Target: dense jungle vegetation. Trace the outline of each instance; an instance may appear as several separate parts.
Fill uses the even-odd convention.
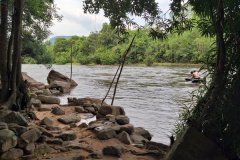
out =
[[[195,28],[180,35],[175,33],[169,35],[168,39],[162,40],[164,41],[155,40],[149,36],[148,29],[136,30],[129,30],[129,34],[125,36],[124,40],[121,41],[116,31],[109,24],[105,23],[100,31],[91,33],[89,36],[73,36],[69,38],[56,38],[54,44],[49,41],[44,44],[36,41],[31,41],[31,43],[23,43],[23,48],[25,48],[23,52],[23,63],[46,63],[65,64],[71,62],[71,51],[73,54],[73,62],[79,64],[106,64],[104,65],[118,64],[121,56],[128,45],[130,39],[134,34],[138,34],[130,52],[127,61],[128,64],[134,64],[143,63],[149,66],[155,63],[167,62],[174,63],[202,63],[210,57],[210,53],[209,51],[214,40],[208,37],[203,37],[199,31]]]

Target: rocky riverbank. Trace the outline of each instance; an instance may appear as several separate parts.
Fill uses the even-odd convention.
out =
[[[169,150],[169,146],[151,141],[152,136],[146,129],[139,127],[135,127],[130,123],[130,119],[125,112],[123,107],[117,106],[112,106],[105,103],[101,106],[101,100],[92,98],[68,98],[68,105],[60,105],[60,100],[56,95],[67,92],[76,84],[70,80],[65,78],[61,79],[51,78],[48,85],[37,82],[25,74],[24,76],[29,85],[30,97],[29,110],[20,112],[6,111],[4,110],[0,111],[0,152],[2,160],[21,159],[28,159],[39,160],[37,159],[68,160],[101,159],[108,160],[148,160],[163,159]]]

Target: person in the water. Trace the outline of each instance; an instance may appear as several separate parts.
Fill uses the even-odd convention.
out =
[[[195,71],[191,71],[191,79],[200,79],[200,75],[198,71],[194,70]]]

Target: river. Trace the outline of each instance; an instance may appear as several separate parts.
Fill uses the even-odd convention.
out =
[[[177,122],[180,110],[185,105],[183,104],[191,102],[191,92],[198,89],[199,85],[189,82],[185,82],[185,78],[189,75],[190,71],[197,68],[179,67],[134,67],[126,66],[123,70],[118,87],[114,104],[115,105],[124,107],[127,115],[130,119],[130,122],[136,127],[143,127],[150,131],[153,136],[153,141],[169,144],[169,140],[168,136],[172,133],[174,126]],[[117,69],[117,66],[91,66],[73,65],[73,79],[78,83],[77,87],[73,89],[70,95],[61,96],[61,103],[63,104],[67,102],[67,98],[72,96],[81,98],[86,97],[100,98],[101,99],[105,96],[111,81]],[[26,64],[22,66],[22,70],[35,79],[40,82],[47,83],[47,76],[50,70],[43,65],[32,65]],[[70,65],[53,65],[52,68],[67,76],[70,76]],[[106,102],[110,103],[109,96]],[[110,95],[112,95],[111,91]]]

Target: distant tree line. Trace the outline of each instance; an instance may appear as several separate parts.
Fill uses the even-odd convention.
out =
[[[208,59],[211,55],[210,51],[213,40],[208,37],[203,37],[199,31],[195,28],[180,35],[173,33],[169,35],[168,39],[161,41],[152,39],[149,35],[148,29],[136,30],[129,30],[130,33],[120,38],[115,30],[108,24],[104,23],[100,31],[91,33],[89,36],[73,36],[69,39],[63,38],[57,38],[54,44],[50,44],[50,42],[46,42],[45,44],[40,44],[35,41],[32,42],[31,46],[36,46],[37,50],[31,54],[24,54],[24,63],[48,63],[63,64],[70,63],[70,55],[72,50],[74,63],[83,64],[103,64],[107,65],[118,64],[121,56],[128,45],[130,39],[135,33],[137,36],[128,58],[127,61],[128,64],[134,64],[143,63],[147,65],[151,65],[154,63],[168,62],[173,63],[202,63]]]

